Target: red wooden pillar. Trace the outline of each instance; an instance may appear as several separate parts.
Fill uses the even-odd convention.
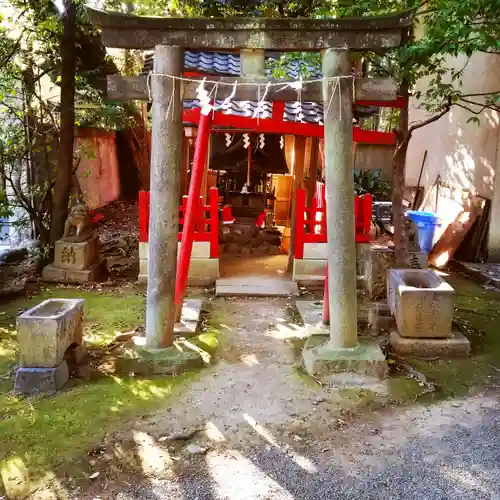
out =
[[[295,234],[293,245],[293,257],[296,259],[302,259],[304,251],[305,227],[304,229],[305,221],[306,199],[306,191],[301,188],[296,190],[295,197],[295,214],[294,226],[292,230]]]
[[[176,279],[175,299],[175,303],[177,310],[177,320],[180,320],[183,298],[186,286],[193,245],[193,238],[196,221],[196,210],[199,203],[200,192],[207,158],[212,118],[212,113],[210,112],[206,115],[201,112],[196,141],[191,177],[186,207],[184,214],[184,222],[181,243],[178,260]]]

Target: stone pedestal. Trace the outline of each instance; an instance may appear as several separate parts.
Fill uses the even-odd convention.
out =
[[[21,367],[17,370],[14,391],[25,393],[55,393],[68,379],[68,367],[64,358],[67,349],[73,346],[82,346],[83,340],[83,299],[49,299],[20,315],[17,319],[17,325]]]
[[[389,367],[377,341],[362,341],[356,347],[340,349],[331,344],[327,335],[313,335],[307,340],[303,352],[303,366],[309,375],[325,383],[331,382],[335,383],[342,379],[338,375],[350,373],[365,376],[376,379],[383,379],[387,374]]]
[[[78,243],[67,242],[63,240],[57,241],[55,245],[55,258],[53,263],[48,265],[43,269],[42,278],[46,281],[56,282],[83,283],[95,281],[106,271],[106,264],[105,260],[100,260],[99,255],[99,240],[97,236],[93,236],[88,240]]]
[[[66,383],[69,378],[68,362],[64,361],[56,367],[52,368],[21,367],[16,371],[16,375],[14,387],[14,393],[19,394],[29,394],[33,395],[40,394],[45,394],[50,395],[54,394]]]
[[[390,332],[394,324],[394,319],[388,306],[384,303],[373,303],[370,307],[368,313],[368,321],[373,336],[378,335],[384,332]]]
[[[379,247],[375,246],[370,249],[369,254],[365,260],[365,270],[364,275],[369,298],[372,300],[378,300],[386,297],[386,286],[387,270],[395,267],[395,255],[394,250],[386,247]],[[406,264],[409,269],[427,269],[428,265],[428,254],[424,252],[409,252]]]
[[[411,338],[403,337],[396,331],[392,331],[390,335],[390,341],[393,351],[399,356],[423,359],[434,359],[439,358],[444,359],[467,358],[470,354],[470,342],[462,333],[455,331],[447,338]]]
[[[86,269],[98,259],[99,253],[99,240],[97,236],[92,236],[90,239],[79,243],[72,243],[60,240],[55,243],[55,256],[54,263],[56,267],[67,269],[81,270]]]

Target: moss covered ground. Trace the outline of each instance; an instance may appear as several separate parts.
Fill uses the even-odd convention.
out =
[[[0,498],[4,486],[6,490],[23,492],[40,482],[45,483],[50,476],[70,467],[101,441],[104,435],[118,424],[160,406],[168,404],[168,398],[178,393],[196,374],[188,374],[176,377],[125,377],[109,374],[91,378],[87,380],[71,380],[62,392],[51,398],[26,398],[12,395],[13,371],[16,365],[17,349],[15,322],[16,315],[50,297],[85,299],[85,340],[88,346],[98,350],[114,339],[117,333],[129,331],[144,323],[145,311],[145,299],[143,291],[132,288],[124,288],[108,290],[83,290],[66,287],[47,287],[30,297],[24,297],[0,305],[0,480]],[[204,334],[194,342],[213,347],[216,341],[211,334]]]
[[[416,402],[424,403],[465,396],[475,389],[481,390],[488,387],[498,387],[497,382],[500,375],[500,292],[487,289],[463,275],[443,273],[443,278],[456,290],[454,322],[471,342],[471,356],[467,359],[441,360],[421,360],[413,359],[407,360],[408,364],[424,376],[435,389],[430,391],[427,386],[398,371],[395,362],[389,381],[391,400],[399,404],[408,404]]]
[[[452,397],[466,394],[471,388],[485,386],[494,384],[500,373],[500,292],[493,290],[489,290],[462,275],[452,274],[443,277],[456,289],[454,319],[464,333],[471,342],[472,354],[469,359],[458,360],[425,362],[421,361],[412,361],[412,365],[427,376],[429,380],[435,383],[438,389],[436,395],[440,397]]]
[[[45,482],[78,464],[89,450],[98,445],[107,432],[156,408],[168,405],[168,399],[186,388],[196,375],[192,373],[177,377],[123,377],[110,373],[84,380],[71,380],[67,388],[55,397],[42,399],[17,397],[11,394],[13,369],[16,365],[17,348],[15,318],[21,312],[50,297],[85,298],[85,338],[88,345],[98,350],[110,343],[118,332],[126,332],[144,324],[145,308],[144,290],[126,286],[121,288],[96,290],[83,290],[67,287],[46,287],[30,297],[22,297],[0,305],[0,498],[3,483],[9,488],[25,492],[39,481]],[[473,352],[470,359],[447,361],[425,361],[410,360],[411,365],[436,386],[436,391],[422,396],[422,386],[396,371],[389,380],[391,399],[399,405],[465,395],[472,389],[494,385],[500,374],[500,293],[487,289],[457,274],[445,277],[457,291],[455,319],[472,343]],[[231,350],[221,333],[226,319],[221,308],[214,308],[207,331],[190,341],[207,352],[231,360]],[[342,397],[355,400],[357,406],[368,408],[378,402],[371,391],[346,390]]]

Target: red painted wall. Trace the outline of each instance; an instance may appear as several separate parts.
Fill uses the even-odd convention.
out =
[[[92,209],[96,209],[116,200],[120,197],[120,181],[115,132],[89,128],[77,128],[75,138],[75,152],[81,159],[76,175],[86,203]]]

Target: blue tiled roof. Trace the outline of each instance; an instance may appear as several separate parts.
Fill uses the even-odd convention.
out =
[[[240,59],[239,54],[227,53],[185,51],[184,62],[185,69],[211,74],[225,76],[240,76]],[[284,117],[286,121],[291,121],[300,123],[323,124],[323,107],[321,103],[305,102],[285,102]],[[258,102],[250,101],[233,101],[222,113],[249,117],[253,117]],[[289,79],[298,79],[301,68],[305,64],[298,61],[291,61],[288,66],[287,73]],[[355,116],[370,116],[376,112],[378,108],[362,106],[356,106]],[[270,118],[272,113],[272,103],[267,101],[262,103],[259,118]],[[146,56],[143,74],[147,74],[153,68],[153,52]],[[192,109],[200,106],[197,100],[184,101],[184,109]],[[322,73],[318,68],[308,67],[312,78],[322,78]],[[274,54],[266,54],[267,59],[276,60],[278,56]],[[222,105],[222,101],[217,101],[218,105]]]
[[[185,51],[184,56],[184,65],[185,69],[197,71],[210,74],[233,76],[240,76],[240,54],[232,53],[202,52]],[[287,75],[289,79],[298,79],[303,69],[307,68],[312,78],[321,78],[322,74],[319,68],[307,65],[300,61],[289,61],[287,69]],[[143,74],[146,74],[153,69],[153,52],[146,55]],[[266,60],[276,61],[280,55],[274,53],[266,54]]]

